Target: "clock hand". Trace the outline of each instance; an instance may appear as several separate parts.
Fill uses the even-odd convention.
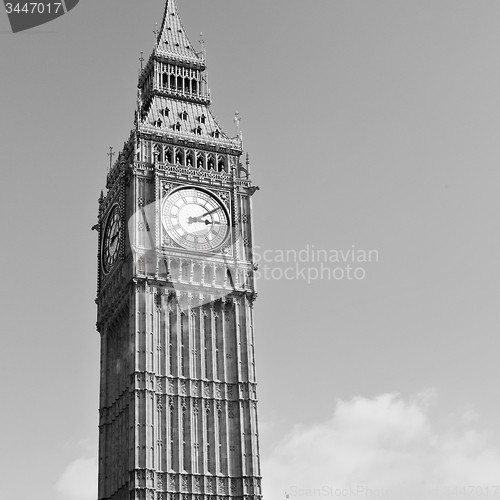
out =
[[[219,210],[219,207],[218,207],[214,209],[210,211],[209,211],[204,214],[200,216],[199,217],[199,218],[203,217],[207,215],[209,215]]]
[[[206,221],[201,221],[205,223],[206,224],[204,225],[215,224],[225,225],[225,224],[219,221],[214,221],[204,220]]]

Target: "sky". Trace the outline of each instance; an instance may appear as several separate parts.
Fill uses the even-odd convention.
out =
[[[253,197],[256,256],[260,264],[255,320],[261,454],[264,498],[341,497],[415,498],[500,497],[499,301],[500,127],[500,5],[497,1],[431,0],[270,0],[178,0],[179,11],[190,40],[196,47],[203,31],[214,113],[229,135],[235,135],[234,112],[240,112],[245,152],[250,155],[253,182],[261,188]],[[96,222],[99,194],[105,183],[109,147],[120,150],[133,125],[140,51],[147,57],[153,49],[155,22],[161,23],[163,0],[82,0],[71,12],[46,25],[12,35],[6,13],[0,13],[0,142],[2,153],[1,205],[3,280],[0,296],[3,325],[0,355],[1,397],[0,498],[28,498],[36,491],[37,500],[95,500],[99,377],[99,337],[95,327],[97,234],[90,229]]]

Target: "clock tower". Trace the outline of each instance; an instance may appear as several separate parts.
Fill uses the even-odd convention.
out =
[[[168,0],[154,50],[140,73],[134,128],[107,175],[106,190],[99,199],[98,288],[97,297],[98,315],[97,326],[101,340],[98,500],[170,500],[261,499],[254,348],[253,305],[256,296],[253,277],[251,197],[257,188],[251,184],[248,159],[243,163],[241,135],[231,138],[226,134],[211,112],[204,54],[194,50],[181,23],[174,0]]]

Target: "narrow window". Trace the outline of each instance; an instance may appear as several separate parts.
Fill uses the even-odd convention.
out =
[[[165,153],[166,161],[169,163],[173,163],[172,160],[172,149],[170,148],[168,148]]]
[[[177,165],[178,164],[183,165],[183,153],[182,149],[176,149],[176,154],[175,156]]]
[[[208,170],[214,170],[215,168],[215,163],[213,155],[210,155],[208,159],[207,166]]]
[[[203,168],[204,164],[203,154],[201,153],[200,152],[197,156],[197,168]]]
[[[220,172],[227,171],[226,166],[226,162],[224,157],[223,156],[219,156],[218,161],[218,171]]]

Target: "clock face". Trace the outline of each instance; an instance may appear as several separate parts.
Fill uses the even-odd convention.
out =
[[[103,247],[103,264],[105,272],[108,272],[117,260],[119,255],[120,241],[120,217],[118,207],[116,207],[112,212],[108,219],[105,231]]]
[[[229,216],[224,206],[213,196],[202,190],[194,188],[183,188],[175,191],[166,198],[162,210],[162,218],[164,227],[171,239],[184,248],[192,250],[205,251],[211,251],[221,246],[229,236]]]

